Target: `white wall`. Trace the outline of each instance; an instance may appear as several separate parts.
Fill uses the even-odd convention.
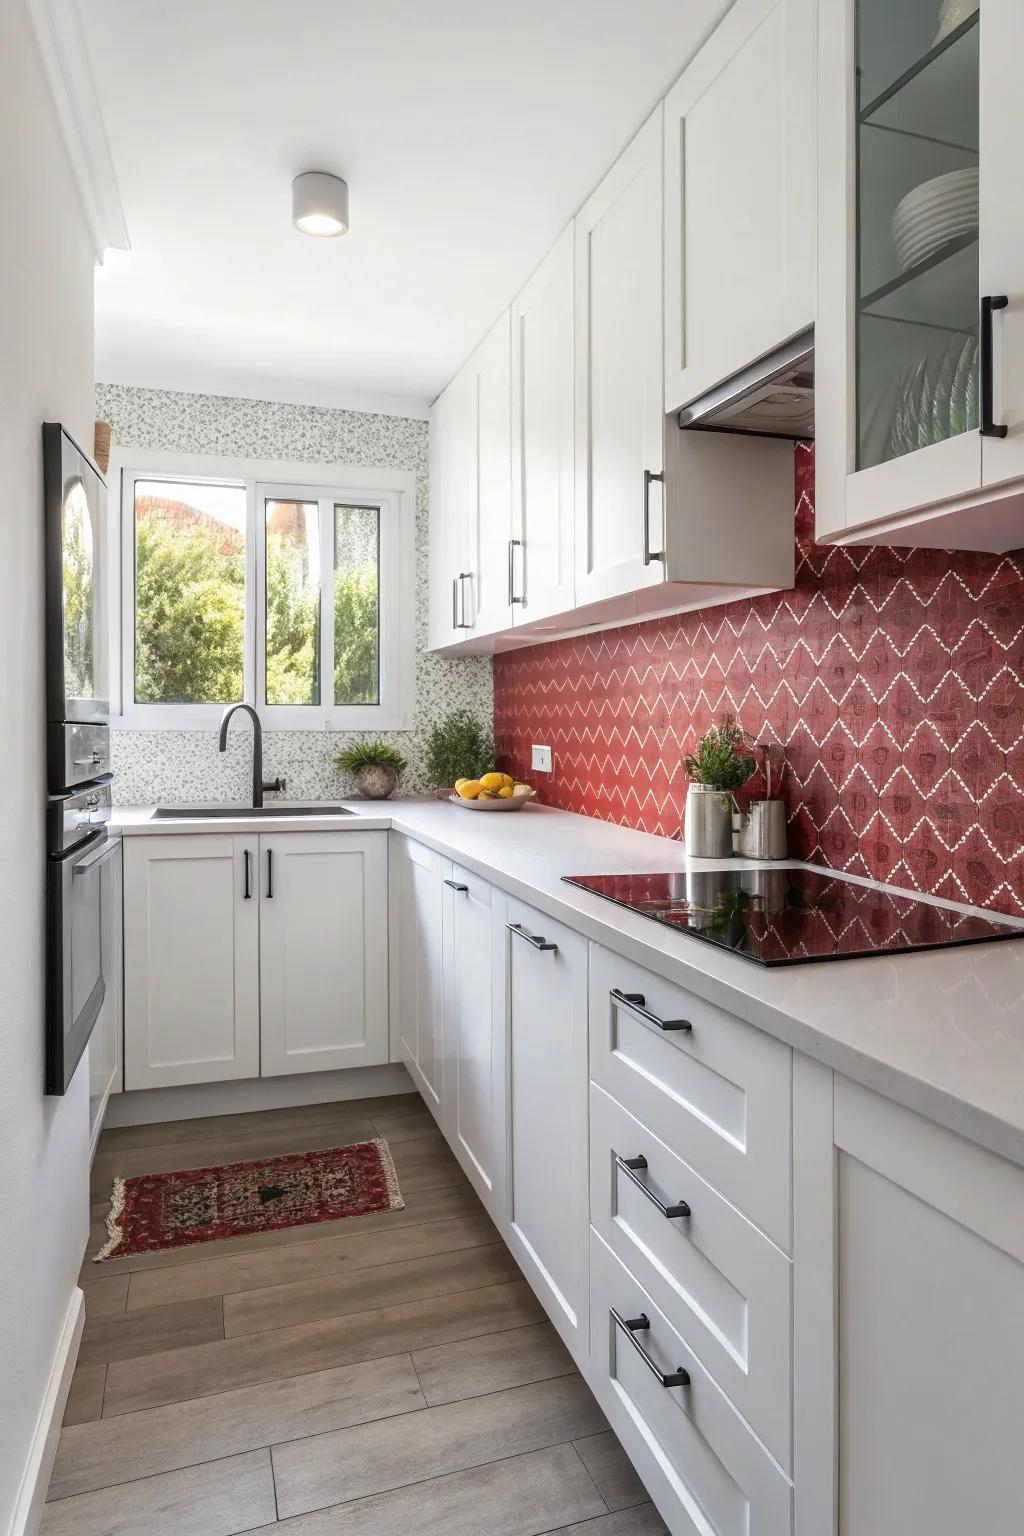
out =
[[[86,444],[91,443],[93,411],[93,262],[87,232],[24,0],[0,2],[0,552],[0,717],[4,735],[0,825],[0,1533],[9,1530],[57,1345],[74,1290],[88,1229],[88,1085],[84,1062],[64,1100],[43,1097],[44,835],[44,743],[41,422],[59,419]]]

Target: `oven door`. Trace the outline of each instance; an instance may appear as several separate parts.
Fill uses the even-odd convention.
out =
[[[63,1094],[70,1083],[102,1007],[113,957],[113,919],[112,862],[120,844],[101,830],[66,855],[48,859],[48,888],[46,1093]]]

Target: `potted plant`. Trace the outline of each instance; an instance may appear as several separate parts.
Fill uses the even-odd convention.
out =
[[[494,745],[491,731],[471,710],[459,707],[432,727],[427,739],[425,767],[428,780],[444,798],[451,794],[457,778],[478,779],[494,767]]]
[[[407,762],[396,749],[378,738],[360,738],[338,752],[334,760],[339,770],[353,774],[360,793],[364,798],[383,799],[391,795]]]
[[[687,756],[683,762],[689,779],[685,817],[685,841],[687,854],[696,857],[726,857],[733,853],[733,793],[748,781],[756,769],[756,760],[742,750],[749,739],[731,714],[724,714],[716,727],[712,725],[698,743],[696,753]]]

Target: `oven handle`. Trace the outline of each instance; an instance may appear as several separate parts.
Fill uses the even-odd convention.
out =
[[[76,876],[90,872],[114,856],[119,846],[118,840],[105,840],[96,852],[89,855],[74,864],[72,873]]]

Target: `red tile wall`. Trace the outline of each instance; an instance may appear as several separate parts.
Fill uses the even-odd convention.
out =
[[[682,758],[709,724],[730,709],[755,739],[777,742],[792,854],[814,862],[1019,915],[1024,913],[1024,559],[1018,557],[896,549],[880,546],[845,549],[815,545],[813,538],[813,448],[799,444],[796,453],[796,579],[795,590],[501,655],[495,659],[495,733],[501,765],[536,784],[545,802],[651,832],[680,838],[686,782]],[[553,746],[555,770],[551,778],[530,774],[530,746],[535,742]]]

